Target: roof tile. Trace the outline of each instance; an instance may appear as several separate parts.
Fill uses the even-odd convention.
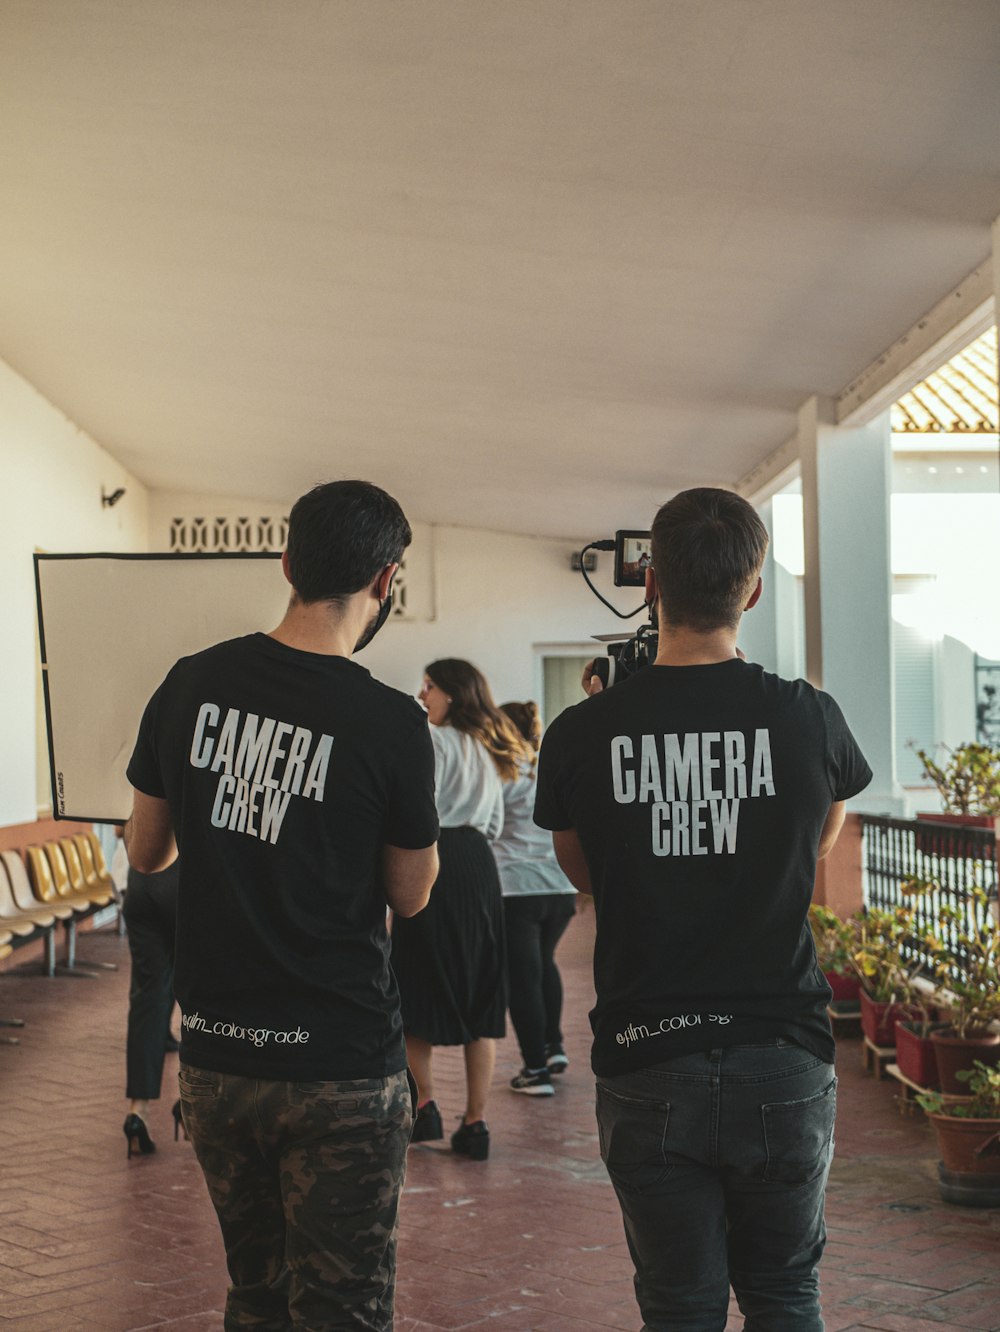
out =
[[[997,330],[994,326],[898,400],[891,409],[892,432],[897,433],[988,433],[1000,430],[1000,407],[998,403],[998,351]]]

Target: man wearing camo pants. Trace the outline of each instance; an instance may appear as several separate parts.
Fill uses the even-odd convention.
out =
[[[125,834],[131,865],[148,874],[164,867],[182,848],[175,985],[182,1012],[180,1106],[222,1228],[230,1277],[224,1328],[276,1332],[290,1329],[392,1329],[398,1211],[412,1111],[396,986],[388,961],[386,907],[408,917],[425,906],[437,870],[433,754],[425,716],[414,701],[378,683],[350,658],[379,630],[389,612],[391,582],[412,534],[396,501],[365,481],[318,486],[293,506],[282,565],[293,592],[285,617],[275,630],[225,642],[176,663],[146,708],[128,773],[135,799]]]

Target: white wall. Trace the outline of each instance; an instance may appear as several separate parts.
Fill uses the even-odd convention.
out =
[[[0,773],[0,826],[34,820],[44,786],[36,780],[36,727],[38,676],[33,553],[39,549],[51,552],[145,550],[147,541],[148,501],[147,490],[90,437],[80,430],[4,362],[0,362],[0,476],[4,498],[0,527],[0,634],[2,686],[0,690],[0,735],[3,739]],[[101,487],[109,491],[125,486],[127,494],[113,509],[101,505]],[[114,607],[106,607],[108,632],[113,632]]]
[[[410,694],[418,692],[425,665],[437,658],[453,656],[469,659],[486,674],[497,701],[532,698],[542,703],[541,656],[562,655],[569,649],[603,655],[604,645],[591,642],[591,635],[635,631],[646,618],[644,613],[628,621],[617,619],[587,588],[580,573],[570,570],[571,554],[585,543],[581,540],[518,536],[470,527],[435,526],[413,522],[414,540],[406,557],[411,576],[411,604],[420,609],[416,618],[407,621],[391,620],[357,659],[378,678]],[[279,517],[287,514],[291,504],[154,491],[150,498],[150,550],[166,550],[171,519],[196,515],[210,519],[219,516]],[[601,552],[593,582],[620,610],[631,610],[643,601],[640,589],[614,589],[612,582],[613,554]],[[777,588],[768,587],[766,596],[777,596]],[[589,539],[614,535],[610,529]],[[794,587],[795,580],[778,571]],[[406,495],[397,496],[406,508]]]
[[[486,674],[497,702],[513,699],[541,698],[540,659],[546,651],[556,655],[560,646],[588,644],[593,633],[634,632],[646,615],[627,622],[618,620],[590,593],[580,574],[570,569],[570,557],[583,542],[514,536],[476,529],[440,526],[428,529],[432,541],[435,576],[435,617],[433,621],[391,622],[357,659],[381,679],[407,692],[417,692],[425,664],[440,657],[463,657],[473,662]],[[611,584],[612,554],[601,553],[595,583],[621,609],[631,609],[642,601],[641,589],[615,590]],[[605,649],[594,643],[595,655]]]
[[[951,636],[986,658],[1000,658],[1000,615],[996,590],[1000,556],[1000,495],[984,493],[897,494],[893,498],[893,571],[934,577],[934,586],[906,600],[904,608],[917,614],[916,624],[936,638]]]
[[[966,643],[945,634],[940,644],[941,677],[949,683],[947,689],[939,691],[936,699],[939,742],[951,749],[976,741],[976,713],[975,656]]]
[[[966,643],[945,635],[937,645],[935,657],[935,674],[938,685],[935,691],[935,744],[952,749],[975,740],[975,655]],[[941,812],[943,805],[940,795],[933,786],[906,788],[906,812],[909,817],[920,812]],[[935,756],[940,760],[943,754],[939,753]]]
[[[418,692],[425,665],[436,658],[455,656],[471,660],[486,674],[498,702],[511,698],[541,698],[540,658],[543,652],[557,654],[560,647],[587,645],[592,633],[634,632],[646,615],[627,621],[618,620],[588,590],[580,573],[570,570],[571,554],[585,543],[581,540],[523,537],[469,527],[435,526],[413,522],[414,539],[407,555],[411,604],[418,611],[414,620],[391,620],[357,659],[377,677],[408,693]],[[156,492],[150,499],[150,549],[166,550],[171,518],[183,516],[282,516],[291,506],[236,499]],[[612,585],[613,554],[601,552],[594,581],[608,599],[625,611],[642,602],[641,589],[617,590]],[[592,534],[593,539],[614,534],[610,531]],[[595,653],[605,651],[600,644],[592,644]],[[397,496],[406,508],[406,495]]]
[[[892,568],[895,575],[926,577],[929,587],[910,594],[892,596],[893,617],[939,641],[935,673],[937,741],[952,747],[975,738],[974,651],[987,658],[1000,658],[1000,611],[996,592],[997,572],[1000,567],[1000,495],[979,492],[907,493],[892,495]],[[775,559],[794,574],[802,571],[801,498],[795,494],[780,494],[774,497]],[[919,809],[934,808],[935,795],[929,803],[921,794]]]

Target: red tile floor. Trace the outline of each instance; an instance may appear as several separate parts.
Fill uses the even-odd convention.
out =
[[[151,1328],[190,1332],[219,1329],[226,1285],[222,1251],[204,1186],[188,1144],[172,1142],[173,1056],[169,1057],[164,1097],[151,1119],[157,1154],[127,1162],[121,1123],[128,958],[126,942],[107,931],[81,939],[82,956],[120,962],[120,971],[94,979],[44,978],[22,964],[0,975],[0,1013],[27,1018],[19,1047],[0,1047],[0,1329],[111,1332]],[[592,912],[578,915],[561,946],[570,1068],[552,1099],[518,1097],[504,1087],[519,1062],[511,1039],[500,1047],[491,1115],[492,1153],[487,1163],[470,1163],[437,1144],[411,1148],[399,1252],[397,1332],[474,1328],[519,1332],[639,1328],[628,1259],[615,1201],[599,1160],[587,1058]],[[821,1272],[828,1332],[870,1328],[890,1332],[1000,1331],[1000,1212],[947,1207],[937,1197],[933,1140],[921,1117],[901,1117],[890,1085],[862,1073],[858,1039],[843,1039],[838,1056],[841,1092],[838,1147],[828,1201],[830,1240]],[[438,1098],[446,1115],[458,1115],[462,1100],[459,1052],[441,1051]],[[743,1326],[735,1308],[728,1328]]]

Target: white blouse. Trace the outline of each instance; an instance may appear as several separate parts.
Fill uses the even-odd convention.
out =
[[[444,828],[473,826],[493,841],[503,828],[504,806],[502,785],[494,763],[485,747],[466,733],[447,725],[430,727],[435,752],[436,800],[440,824]]]

